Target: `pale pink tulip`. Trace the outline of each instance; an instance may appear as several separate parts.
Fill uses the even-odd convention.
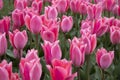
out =
[[[98,49],[96,53],[96,61],[99,67],[103,69],[106,69],[111,65],[114,58],[114,51],[111,51],[107,52],[107,50],[103,48],[99,49]]]
[[[5,34],[5,33],[1,34],[0,35],[0,56],[4,55],[6,53],[7,49],[7,40]]]
[[[87,13],[88,2],[82,1],[81,1],[79,5],[79,9],[77,6],[77,8],[80,14],[84,15],[88,14]]]
[[[116,44],[120,43],[120,28],[116,26],[112,26],[111,28],[110,26],[110,39],[112,43],[112,44]]]
[[[3,7],[3,0],[0,0],[0,11]]]
[[[86,44],[84,44],[84,42],[82,40],[75,37],[74,37],[72,41],[70,40],[69,39],[70,45],[70,58],[74,66],[79,67],[80,67],[84,64],[85,58],[85,57]]]
[[[42,67],[40,63],[40,59],[37,55],[37,51],[33,49],[29,51],[28,52],[25,58],[22,58],[19,65],[20,69],[20,73],[22,77],[22,80],[40,80],[42,72]]]
[[[72,29],[73,25],[73,20],[72,16],[67,16],[63,15],[62,20],[60,26],[63,32],[68,32]]]
[[[54,59],[61,59],[62,55],[62,52],[60,47],[58,43],[60,42],[58,41],[56,41],[52,43],[48,41],[44,41],[44,45],[43,43],[42,46],[44,52],[44,56],[47,64],[51,64],[51,61]]]
[[[74,80],[74,77],[78,76],[77,75],[77,73],[72,74],[72,68],[71,61],[67,61],[66,59],[61,60],[55,59],[52,61],[52,67],[51,65],[47,65],[48,70],[49,68],[50,75],[52,79],[53,80]]]
[[[17,9],[22,10],[26,8],[27,6],[27,0],[15,0],[14,3],[14,8]]]

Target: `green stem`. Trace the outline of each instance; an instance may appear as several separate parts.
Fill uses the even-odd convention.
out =
[[[39,50],[39,46],[38,39],[38,34],[36,34],[36,49]]]
[[[77,74],[78,80],[80,80],[80,67],[78,67],[77,70]]]
[[[101,71],[101,80],[105,80],[104,70],[102,68]]]
[[[66,33],[62,33],[64,34],[64,48],[65,52],[64,50],[65,53],[63,54],[63,58],[67,58],[68,55],[67,50],[67,42]]]
[[[87,62],[86,67],[86,74],[87,80],[90,80],[89,71],[90,73],[90,55],[87,55],[86,57],[87,59],[86,64]]]

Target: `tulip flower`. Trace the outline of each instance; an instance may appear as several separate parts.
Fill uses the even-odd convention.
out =
[[[39,34],[42,26],[42,22],[39,16],[35,15],[30,16],[30,15],[27,14],[25,17],[25,22],[26,26],[31,32],[35,34]]]
[[[54,42],[58,39],[59,27],[59,22],[58,22],[55,20],[49,20],[49,22],[44,24],[42,27],[41,32],[40,33],[43,40],[44,42],[44,40],[52,42]]]
[[[87,9],[88,19],[90,20],[97,19],[101,18],[102,11],[102,7],[101,4],[91,4],[93,5],[89,5]]]
[[[96,34],[85,34],[87,35],[82,35],[82,38],[85,44],[87,44],[85,52],[87,56],[88,55],[92,53],[96,47],[97,43],[97,39]]]
[[[58,15],[58,13],[56,7],[52,6],[47,6],[49,7],[45,7],[45,12],[44,10],[45,14],[46,18],[47,16],[47,19],[56,19]]]
[[[72,16],[67,16],[63,15],[62,20],[60,26],[63,32],[68,32],[72,29],[73,25],[73,21]]]
[[[25,58],[22,58],[19,64],[20,69],[20,73],[22,77],[22,80],[40,80],[42,72],[42,67],[40,63],[40,59],[37,55],[37,51],[33,49],[31,50],[29,50]]]
[[[12,70],[12,62],[11,62],[8,64],[6,60],[3,60],[0,64],[0,79],[3,80],[20,80],[20,79],[17,73],[13,73]]]
[[[106,69],[111,65],[114,58],[114,51],[111,51],[107,52],[107,50],[103,48],[99,49],[98,49],[96,53],[96,61],[99,67],[103,69]]]
[[[71,61],[67,61],[66,59],[61,60],[55,59],[53,60],[52,61],[52,66],[48,65],[47,66],[48,69],[50,73],[50,75],[52,79],[53,80],[74,80],[74,77],[78,76],[77,75],[77,73],[72,74],[72,68]]]
[[[5,34],[5,33],[1,34],[0,35],[0,56],[4,55],[7,50],[7,40]]]
[[[44,56],[47,64],[51,64],[52,60],[55,59],[61,59],[62,55],[62,52],[60,47],[58,43],[60,42],[58,41],[56,41],[52,43],[48,41],[44,41],[44,45],[43,43],[42,46],[44,52]]]
[[[104,0],[103,3],[104,5],[104,9],[110,11],[112,10],[115,4],[115,0]]]
[[[120,28],[116,26],[112,26],[111,28],[110,26],[110,39],[112,43],[112,44],[116,44],[120,43]]]
[[[86,44],[83,44],[85,43],[81,40],[83,39],[79,39],[75,37],[74,37],[72,41],[70,40],[69,39],[70,45],[70,58],[74,66],[79,67],[83,65],[85,60],[85,56]]]
[[[57,9],[59,13],[64,13],[68,10],[69,6],[69,0],[52,0],[53,5],[56,6]],[[62,5],[62,6],[61,7],[61,5]]]
[[[15,0],[14,3],[14,8],[17,9],[22,10],[26,8],[27,6],[27,0]]]
[[[12,16],[13,26],[13,30],[18,29],[24,25],[24,15],[23,11],[19,10],[20,9],[16,9],[12,12]]]
[[[0,32],[3,33],[5,32],[7,35],[10,28],[10,17],[6,17],[8,16],[4,17],[1,21],[0,19]]]

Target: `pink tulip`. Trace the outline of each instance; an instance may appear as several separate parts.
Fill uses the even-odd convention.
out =
[[[96,55],[96,61],[99,67],[103,69],[106,69],[111,65],[114,58],[114,51],[111,51],[107,52],[106,49],[102,48],[100,49],[98,49]]]
[[[42,8],[43,2],[42,0],[34,0],[32,3],[32,8],[35,13],[40,14],[42,12]]]
[[[58,22],[55,20],[49,20],[49,22],[44,22],[43,20],[43,23],[45,23],[42,27],[40,34],[41,34],[42,39],[48,41],[53,42],[57,40],[58,39],[59,29],[59,22]]]
[[[7,49],[7,40],[5,34],[5,33],[1,34],[0,35],[0,56],[4,55],[6,53]]]
[[[103,35],[107,32],[108,28],[108,24],[107,26],[105,21],[104,23],[102,19],[97,19],[99,20],[95,20],[93,23],[93,28],[92,33],[95,34],[97,34],[95,35],[99,37]]]
[[[113,11],[114,15],[116,15],[120,16],[120,6],[119,5],[115,5],[113,8],[112,13]]]
[[[63,15],[62,20],[60,26],[63,32],[68,32],[72,29],[73,25],[73,21],[72,16],[67,16]]]
[[[67,61],[66,59],[60,60],[54,59],[52,62],[52,66],[48,65],[47,66],[48,70],[49,68],[50,75],[52,79],[53,80],[74,80],[74,77],[78,76],[77,75],[77,73],[72,74],[72,68],[71,61]]]
[[[112,26],[111,28],[110,26],[110,39],[112,43],[112,44],[116,44],[120,43],[120,28],[116,26]]]
[[[6,60],[3,60],[0,64],[0,79],[3,80],[20,80],[20,79],[17,73],[12,73],[12,62],[11,62],[8,64]]]
[[[3,7],[3,0],[0,0],[0,11]]]
[[[85,44],[87,44],[86,49],[85,51],[86,55],[92,54],[92,53],[96,47],[97,43],[97,41],[96,34],[85,34],[87,35],[82,35],[82,38]]]
[[[70,7],[71,11],[75,13],[79,13],[79,9],[78,11],[80,5],[79,5],[81,1],[79,0],[71,0],[70,3]]]
[[[94,0],[95,3],[103,2],[105,0]]]
[[[102,7],[101,4],[91,4],[93,5],[89,5],[87,9],[88,19],[93,20],[93,19],[97,19],[101,18],[102,11]]]
[[[12,12],[12,16],[13,26],[13,30],[18,29],[24,25],[24,15],[23,11],[19,10],[20,9],[16,9]]]
[[[104,4],[103,2],[104,6],[104,9],[110,11],[112,10],[115,4],[115,0],[104,0]]]
[[[44,41],[44,45],[43,43],[42,46],[44,52],[44,56],[47,64],[51,64],[51,61],[54,59],[61,59],[62,55],[62,52],[60,47],[58,43],[60,42],[58,41],[56,41],[52,43],[48,41]]]
[[[19,65],[20,69],[20,73],[22,77],[22,80],[40,80],[42,72],[42,67],[40,63],[40,59],[37,55],[37,51],[33,49],[31,50],[29,50],[25,58],[22,58]]]
[[[8,16],[4,17],[1,21],[0,19],[0,32],[3,33],[5,32],[7,35],[10,27],[10,17],[6,17]]]
[[[47,6],[49,7],[45,7],[45,16],[49,19],[56,19],[58,15],[58,13],[56,7],[52,6]]]
[[[69,6],[69,0],[52,0],[53,5],[56,6],[57,9],[59,13],[64,13],[68,10]]]
[[[30,16],[30,15],[27,14],[25,17],[25,22],[26,26],[31,32],[35,34],[39,34],[42,26],[42,22],[39,16],[35,15]]]
[[[70,58],[73,64],[77,67],[79,67],[83,65],[85,60],[85,56],[86,44],[84,44],[84,42],[82,40],[75,37],[74,37],[72,41],[70,40],[69,39],[70,45]]]
[[[22,56],[23,52],[22,48],[21,50],[14,48],[13,51],[14,57],[20,59]]]
[[[11,45],[16,49],[20,50],[24,48],[28,40],[27,34],[25,30],[21,32],[18,30],[14,30],[13,33],[9,32],[9,37]]]
[[[22,10],[26,8],[27,6],[27,0],[15,0],[14,3],[14,8],[17,9]]]

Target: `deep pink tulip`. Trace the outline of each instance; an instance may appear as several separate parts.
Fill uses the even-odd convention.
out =
[[[40,14],[42,10],[43,1],[41,0],[34,0],[32,3],[32,8],[35,13]]]
[[[26,8],[27,6],[27,0],[15,0],[14,3],[14,8],[17,9],[22,10]]]
[[[106,69],[111,65],[114,58],[114,51],[111,51],[107,52],[107,50],[103,48],[99,49],[98,49],[96,53],[96,61],[99,67],[103,69]]]
[[[7,50],[7,40],[5,34],[5,33],[1,34],[0,35],[0,56],[4,55]]]
[[[8,63],[6,62],[8,61],[4,60],[0,63],[0,79],[3,80],[20,80],[20,79],[17,73],[13,73],[12,70],[12,62]]]
[[[59,13],[64,13],[68,10],[70,1],[68,0],[52,0],[53,5],[56,7]]]
[[[93,5],[89,5],[87,9],[88,19],[90,20],[97,19],[101,18],[102,11],[102,7],[101,4],[91,4]]]
[[[75,37],[74,37],[72,41],[70,40],[69,39],[70,45],[70,58],[74,66],[79,67],[83,65],[85,60],[85,56],[86,44],[84,44],[84,42],[82,40]]]
[[[104,0],[103,5],[104,5],[104,9],[110,11],[112,10],[115,4],[115,0]]]
[[[12,12],[12,16],[13,26],[13,30],[18,29],[24,25],[24,15],[23,11],[19,10],[20,9],[16,9]]]
[[[24,48],[28,40],[27,34],[25,30],[21,32],[18,30],[14,30],[13,33],[9,32],[9,37],[11,45],[16,49],[20,50]]]
[[[102,19],[97,19],[99,20],[95,20],[93,23],[93,28],[92,32],[94,35],[95,33],[97,37],[99,37],[103,35],[107,32],[108,28],[108,26],[105,21],[104,23]]]
[[[70,7],[71,11],[73,11],[75,13],[79,13],[79,9],[78,11],[80,5],[79,5],[81,1],[79,0],[71,0],[70,3]]]
[[[60,26],[62,31],[64,32],[68,32],[72,29],[73,25],[73,20],[72,16],[67,16],[63,15],[62,18],[62,20]]]
[[[96,47],[97,43],[97,39],[96,34],[85,34],[87,35],[82,35],[82,38],[85,44],[87,44],[86,49],[85,51],[86,55],[92,54],[92,53]]]
[[[55,59],[61,59],[62,55],[62,53],[61,49],[59,45],[59,41],[54,41],[56,42],[52,43],[48,41],[44,41],[44,45],[43,43],[42,46],[44,52],[44,56],[47,64],[51,64],[52,60]]]
[[[56,7],[52,6],[47,6],[49,7],[45,7],[45,15],[47,18],[48,19],[56,19],[58,15],[58,13]]]
[[[54,59],[52,62],[52,66],[48,65],[47,66],[48,70],[49,68],[50,75],[52,79],[53,80],[74,80],[74,77],[78,76],[77,75],[77,73],[72,74],[72,68],[71,61],[67,61],[66,59],[60,60]]]
[[[3,7],[3,0],[0,0],[0,11]]]
[[[120,43],[120,28],[116,26],[112,26],[111,28],[110,26],[110,39],[112,43],[112,44],[116,44]]]
[[[37,51],[33,49],[31,50],[29,50],[25,58],[22,58],[19,65],[20,69],[20,73],[22,77],[22,80],[40,80],[42,72],[42,67],[40,63],[40,59],[37,55]]]
[[[25,22],[26,26],[31,32],[35,34],[39,34],[42,26],[42,22],[40,18],[41,17],[36,15],[30,16],[31,15],[26,15],[25,18]]]
[[[79,9],[77,6],[77,8],[80,14],[84,15],[88,14],[87,13],[88,2],[82,1],[81,1],[79,5]]]
[[[50,22],[50,19],[48,23],[44,22],[42,23],[45,23],[42,27],[40,34],[41,34],[42,39],[48,41],[53,42],[57,40],[58,39],[59,29],[59,22],[58,22],[55,20],[51,20]]]
[[[10,28],[10,17],[6,17],[8,16],[4,17],[1,21],[0,19],[0,33],[4,33],[4,31],[7,35]]]

